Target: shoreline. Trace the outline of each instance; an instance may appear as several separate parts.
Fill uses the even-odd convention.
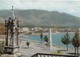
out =
[[[65,34],[67,32],[52,32],[52,34]],[[39,33],[36,33],[32,34],[32,36],[36,36],[41,34]],[[44,35],[48,35],[48,32],[44,33],[42,34]],[[71,33],[75,33],[73,32],[68,32]],[[25,35],[27,35],[26,33]]]
[[[38,37],[39,39],[35,40],[35,39],[38,38],[34,36],[36,36],[39,36],[39,35],[32,36],[34,35],[32,35],[25,35],[23,36],[25,40],[34,41],[41,42],[41,39]],[[61,42],[60,45],[55,44],[56,42],[55,43],[54,41],[53,46],[64,47],[62,48],[67,47],[63,44]],[[70,45],[69,43],[69,48],[74,48],[71,43]],[[63,34],[66,34],[64,33],[66,32],[62,33]],[[69,32],[72,33],[73,35],[73,32]],[[60,34],[61,34],[61,33],[57,33]],[[36,38],[34,39],[34,38],[35,37]],[[47,34],[48,34],[48,33],[47,32]],[[53,34],[54,34],[54,33],[53,32]],[[45,36],[45,35],[44,34],[44,36]],[[28,36],[29,36],[29,37],[28,38]],[[29,38],[30,38],[30,39],[29,40]],[[32,38],[32,39],[31,40],[31,38]],[[60,39],[59,40],[60,42]]]
[[[25,54],[25,57],[28,56],[29,57],[37,53],[46,53],[51,54],[52,52],[52,54],[57,52],[59,50],[66,50],[66,48],[65,48],[61,46],[61,47],[56,45],[52,47],[52,51],[50,51],[48,46],[45,46],[44,43],[42,47],[41,44],[41,42],[39,41],[34,40],[30,40],[30,45],[28,49],[28,46],[26,44],[27,41],[22,41],[25,39],[21,37],[25,36],[21,34],[19,35],[19,39],[22,39],[21,43],[20,41],[19,44],[20,48],[19,49],[20,53],[24,56]],[[64,53],[62,54],[66,54],[68,52],[74,52],[74,49],[69,49],[69,51],[63,51],[65,52],[61,51],[62,52]],[[1,37],[2,37],[2,36],[1,35]]]

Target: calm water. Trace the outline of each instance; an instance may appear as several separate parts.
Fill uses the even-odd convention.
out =
[[[61,38],[65,35],[65,31],[64,33],[56,33],[58,34],[54,33],[52,35],[52,40],[53,44],[57,45],[58,46],[63,46],[65,45],[61,42]],[[31,36],[25,36],[24,38],[28,40],[32,40],[41,41],[41,39],[39,35],[37,36],[33,36],[29,35]],[[74,37],[74,33],[73,32],[69,32],[70,39],[72,39]],[[73,47],[70,43],[69,46],[69,47]],[[48,34],[47,33],[47,35],[48,35]],[[44,34],[44,36],[45,36],[45,35]]]

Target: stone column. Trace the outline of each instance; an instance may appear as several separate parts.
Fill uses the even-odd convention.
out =
[[[52,43],[52,32],[50,27],[49,30],[49,37],[48,41],[49,45],[49,49],[51,52],[53,44]]]

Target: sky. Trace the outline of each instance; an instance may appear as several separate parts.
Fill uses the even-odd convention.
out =
[[[11,6],[14,6],[14,9],[24,9],[22,10],[29,9],[38,9],[52,11],[57,11],[63,13],[63,12],[76,16],[80,17],[80,0],[0,0],[0,10],[7,9],[11,9]]]

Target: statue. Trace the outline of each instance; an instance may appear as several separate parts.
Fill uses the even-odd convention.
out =
[[[18,39],[19,41],[18,37],[19,31],[18,33],[19,29],[19,23],[18,19],[14,16],[13,7],[12,5],[12,13],[11,17],[8,18],[8,20],[5,20],[5,37],[6,35],[5,44],[5,53],[14,53],[15,51],[14,52],[15,48],[19,48],[19,44],[18,41],[19,43]],[[15,36],[17,37],[14,37]],[[16,42],[15,43],[15,41],[16,41]]]

